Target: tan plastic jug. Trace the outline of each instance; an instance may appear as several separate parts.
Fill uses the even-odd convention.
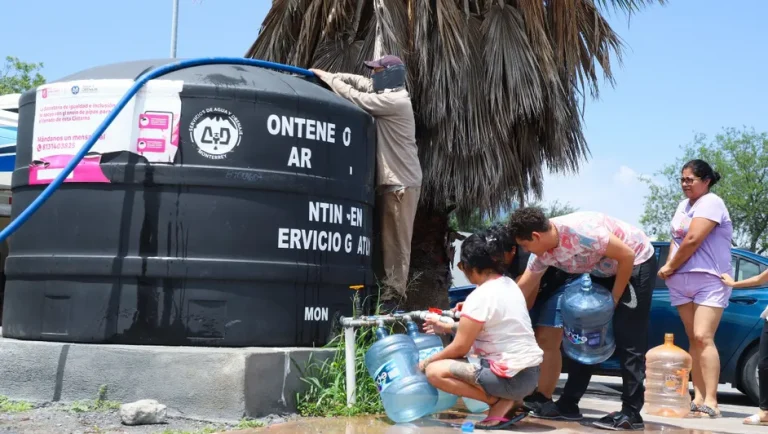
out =
[[[692,358],[688,353],[674,344],[674,335],[669,333],[665,335],[665,343],[649,350],[646,356],[646,375],[645,408],[648,414],[657,416],[683,418],[690,412],[691,398],[689,390],[689,377],[692,367]]]

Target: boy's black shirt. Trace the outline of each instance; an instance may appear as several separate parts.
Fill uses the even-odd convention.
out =
[[[571,274],[550,265],[542,277],[537,297],[537,301],[542,302],[547,300],[557,290],[573,279],[579,277],[579,274]],[[531,254],[524,251],[518,245],[516,254],[512,262],[506,271],[506,275],[515,280],[525,271]]]

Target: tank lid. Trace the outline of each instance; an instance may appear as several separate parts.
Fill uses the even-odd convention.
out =
[[[201,85],[235,89],[240,88],[300,96],[338,105],[346,105],[354,110],[365,112],[352,103],[340,97],[320,84],[316,84],[317,80],[256,66],[223,64],[212,64],[185,68],[169,73],[158,78],[162,80],[181,80],[186,85]],[[160,58],[162,59],[146,59],[95,66],[47,83],[48,84],[63,82],[114,79],[128,79],[135,80],[143,74],[155,68],[185,59]],[[33,99],[35,94],[34,89],[25,94],[31,94]]]

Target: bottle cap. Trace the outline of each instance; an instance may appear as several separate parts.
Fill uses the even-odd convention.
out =
[[[474,423],[470,421],[469,421],[462,423],[461,430],[463,432],[474,432]]]

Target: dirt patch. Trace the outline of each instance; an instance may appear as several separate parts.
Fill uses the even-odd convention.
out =
[[[96,434],[107,433],[114,434],[118,433],[135,434],[209,434],[236,430],[263,424],[263,426],[285,422],[293,417],[285,417],[271,416],[254,421],[227,423],[194,420],[177,417],[167,417],[167,424],[138,426],[126,426],[121,424],[118,410],[72,412],[72,405],[58,404],[43,404],[31,410],[17,413],[0,413],[0,433],[43,434],[59,433],[64,434]]]

